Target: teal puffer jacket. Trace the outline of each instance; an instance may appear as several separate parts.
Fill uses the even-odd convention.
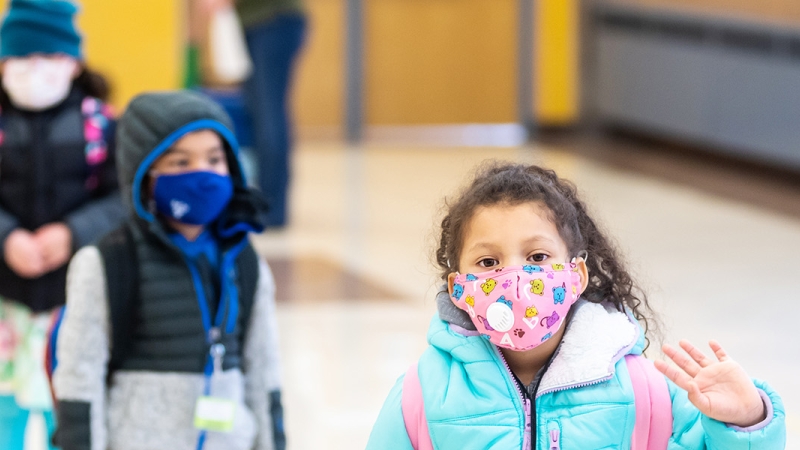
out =
[[[629,449],[635,420],[634,393],[624,360],[626,354],[640,355],[645,343],[639,325],[627,315],[610,306],[579,301],[557,353],[541,380],[533,409],[533,448],[550,450]],[[428,334],[429,346],[418,362],[418,370],[430,436],[435,449],[524,449],[529,444],[524,432],[527,416],[524,401],[497,348],[479,336],[467,336],[437,317],[432,320]],[[764,398],[769,400],[767,420],[747,429],[732,427],[704,416],[688,401],[687,393],[668,381],[672,401],[673,433],[669,443],[669,450],[692,450],[783,449],[785,445],[784,407],[778,395],[762,382],[755,381]],[[413,449],[406,432],[401,407],[403,379],[401,378],[390,393],[373,429],[367,446],[368,450]]]

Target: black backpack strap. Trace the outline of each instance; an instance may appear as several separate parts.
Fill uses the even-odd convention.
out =
[[[132,233],[128,225],[124,224],[101,239],[98,246],[104,262],[110,319],[111,333],[111,343],[110,358],[108,366],[107,381],[111,380],[112,374],[121,367],[130,344],[131,336],[139,290],[138,258]]]
[[[255,301],[255,295],[257,290],[259,274],[259,260],[255,251],[252,246],[248,244],[242,251],[237,259],[238,281],[240,309],[241,316],[247,320],[242,321],[242,332],[240,336],[243,343],[247,335],[250,323],[251,314]]]
[[[242,316],[247,319],[243,322],[241,335],[242,343],[244,349],[244,341],[250,325],[252,310],[256,300],[255,296],[258,286],[260,272],[259,267],[259,258],[252,246],[248,245],[242,252],[237,261],[239,273],[240,304]],[[283,409],[280,389],[268,393],[270,402],[269,413],[272,421],[273,435],[273,440],[276,450],[284,450],[286,446],[286,439],[283,422]]]

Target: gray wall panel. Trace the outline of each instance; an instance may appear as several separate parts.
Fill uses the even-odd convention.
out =
[[[751,154],[770,161],[794,163],[800,166],[800,64],[793,64],[779,60],[748,55],[720,54],[709,56],[709,65],[718,68],[713,92],[710,130],[714,140],[744,156]]]
[[[693,142],[719,151],[800,170],[800,57],[790,51],[790,42],[800,42],[800,30],[795,37],[784,30],[776,30],[774,36],[761,27],[752,32],[738,21],[732,29],[730,25],[709,22],[704,24],[695,19],[687,22],[691,27],[682,37],[681,18],[669,17],[669,22],[659,23],[659,17],[644,17],[642,12],[627,13],[622,19],[598,21],[595,48],[597,52],[595,111],[601,121],[665,137]]]
[[[683,138],[703,136],[706,126],[710,78],[704,74],[703,53],[681,44],[662,45],[658,40],[648,37],[636,39],[621,33],[610,31],[602,31],[599,38],[598,79],[599,110],[601,114],[647,127],[652,126],[667,132],[680,134]]]

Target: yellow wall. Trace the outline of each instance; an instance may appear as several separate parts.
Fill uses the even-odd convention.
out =
[[[374,0],[366,2],[365,20],[366,32],[366,117],[369,124],[409,124],[483,122],[508,122],[516,119],[516,0]]]
[[[579,0],[537,0],[535,14],[536,22],[534,30],[535,60],[534,59],[535,75],[534,92],[535,110],[539,122],[546,125],[568,125],[577,120],[579,114],[580,90],[579,37]]]
[[[340,0],[306,0],[305,4],[308,10],[308,29],[305,45],[299,58],[292,90],[294,118],[301,127],[341,127],[343,123],[344,109],[344,79],[345,35],[344,2]]]
[[[517,30],[517,0],[370,0],[365,3],[365,116],[368,124],[425,124],[481,122],[510,122],[516,120]],[[344,0],[306,0],[310,18],[309,40],[300,61],[294,90],[295,112],[299,125],[341,127],[343,119],[345,74],[343,65],[345,38]],[[578,0],[538,0],[537,5],[535,78],[542,81],[535,87],[535,109],[540,121],[556,125],[567,124],[578,116]]]
[[[82,0],[82,13],[79,18],[79,25],[84,33],[84,49],[89,65],[107,76],[112,84],[114,105],[121,109],[125,106],[131,97],[144,90],[174,89],[180,86],[183,68],[184,46],[182,0]]]
[[[517,0],[370,0],[365,2],[365,116],[368,124],[413,124],[487,122],[508,122],[516,120],[516,76]],[[114,104],[121,110],[133,95],[145,90],[180,88],[183,72],[186,15],[183,0],[82,0],[78,24],[84,35],[84,49],[89,65],[107,76],[112,84]],[[292,95],[297,125],[309,127],[342,127],[344,111],[345,0],[306,0],[309,16],[309,27],[306,45],[298,62]],[[577,0],[537,0],[537,50],[536,79],[542,80],[535,89],[536,111],[542,121],[553,123],[567,122],[577,113]]]

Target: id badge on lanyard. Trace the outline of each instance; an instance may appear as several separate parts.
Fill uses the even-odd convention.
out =
[[[234,402],[230,400],[212,396],[210,391],[210,387],[215,376],[219,376],[222,372],[222,363],[226,350],[224,345],[220,343],[216,343],[211,346],[209,355],[211,367],[211,374],[206,369],[206,384],[205,395],[198,398],[195,409],[194,420],[194,424],[195,428],[205,431],[224,432],[231,432],[233,428],[236,406]]]

